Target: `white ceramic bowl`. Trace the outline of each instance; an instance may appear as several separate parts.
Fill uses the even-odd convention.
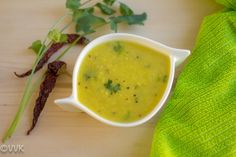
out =
[[[124,33],[114,33],[106,35],[105,35],[98,38],[89,43],[82,51],[77,60],[74,67],[73,73],[73,77],[72,94],[70,97],[62,99],[58,99],[54,102],[64,109],[70,111],[83,111],[85,112],[96,119],[100,121],[113,126],[126,127],[130,127],[139,125],[144,123],[153,117],[161,108],[164,104],[170,92],[174,78],[175,70],[176,67],[181,63],[190,55],[190,51],[188,50],[178,49],[172,48],[158,42],[140,36]],[[169,56],[170,58],[171,63],[170,68],[170,73],[168,82],[167,87],[161,99],[157,104],[155,108],[147,115],[141,119],[138,120],[133,122],[115,122],[108,119],[106,119],[100,116],[88,108],[79,101],[77,95],[77,90],[78,74],[80,66],[83,60],[87,54],[91,49],[100,44],[106,42],[111,41],[114,40],[122,40],[131,41],[151,48],[157,51],[158,52],[163,53]]]

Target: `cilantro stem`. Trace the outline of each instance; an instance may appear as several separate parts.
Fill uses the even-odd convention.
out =
[[[36,84],[32,85],[33,78],[36,67],[42,57],[51,44],[51,42],[49,42],[44,50],[43,51],[43,46],[41,47],[34,63],[33,66],[31,73],[27,80],[23,95],[23,96],[20,102],[18,110],[10,126],[6,132],[2,140],[3,142],[3,143],[11,137],[15,131],[20,121],[25,110],[34,91],[39,83],[40,82],[41,82],[44,77],[44,75],[39,78],[35,83]],[[64,18],[72,14],[68,13],[66,13],[57,20],[50,28],[47,34],[52,30],[60,23],[64,20]],[[70,22],[70,23],[63,27],[61,31],[63,31],[68,28],[71,24],[73,22]],[[47,41],[47,35],[43,41],[43,45],[45,45]],[[83,6],[93,0],[89,0],[82,4]],[[77,42],[76,40],[75,44]],[[70,48],[70,47],[68,48],[69,50]],[[73,45],[70,46],[72,47]]]
[[[89,35],[87,34],[83,34],[81,33],[79,37],[65,49],[56,59],[56,60],[60,60],[72,47],[76,45],[76,44],[81,38],[82,37],[86,35]],[[99,28],[106,25],[110,23],[110,21],[109,21],[104,24],[102,24],[94,28],[95,29]]]
[[[83,34],[81,33],[79,37],[65,49],[56,59],[57,60],[61,59],[72,47],[76,45],[76,43],[84,36],[89,34]],[[109,24],[109,22],[106,23],[101,25],[100,25],[94,28],[95,29],[100,28],[98,27],[106,26],[104,25]]]
[[[33,76],[36,66],[38,63],[40,59],[43,54],[44,53],[39,53],[39,54],[33,66],[31,74],[27,80],[25,90],[24,88],[24,93],[22,99],[21,99],[19,107],[17,112],[15,116],[13,121],[10,126],[3,138],[3,140],[2,138],[3,143],[11,137],[15,130],[18,124],[21,119],[22,115],[23,114],[26,107],[33,92],[33,87],[37,87],[35,86],[29,86],[31,85]]]
[[[44,50],[44,46],[41,46],[34,63],[32,69],[31,73],[26,82],[23,95],[20,102],[18,110],[10,126],[4,136],[2,140],[4,142],[10,138],[12,136],[16,129],[28,104],[29,104],[30,99],[36,88],[43,79],[45,75],[45,73],[39,78],[35,81],[33,83],[33,78],[35,70],[40,60],[41,60],[45,53],[52,43],[52,41],[48,40],[48,39],[47,35],[43,41],[42,45],[46,45],[46,47]],[[124,15],[118,18],[115,20],[119,22],[115,23],[116,24],[122,22],[126,22],[130,25],[135,24],[143,24],[142,21],[145,20],[146,16],[145,16],[141,18],[139,16],[135,15],[134,16],[136,17],[124,16]],[[90,34],[91,33],[81,33],[79,37],[62,52],[56,59],[57,60],[61,59],[83,36]],[[71,16],[74,10],[73,6],[74,4],[72,4],[72,7],[68,9],[72,9],[72,13],[67,13],[60,17],[50,28],[47,34],[48,35],[54,28],[58,26],[58,24],[62,22],[67,16]],[[77,3],[78,8],[83,6],[89,3],[94,0],[88,0],[83,3],[80,6],[80,0],[78,0]],[[100,25],[93,28],[94,29],[96,29],[112,22],[110,18],[110,21],[107,21],[103,20],[104,23]],[[72,21],[71,21],[62,28],[60,32],[62,33],[64,31],[74,22]],[[120,85],[118,84],[113,88],[114,92],[115,92],[120,89]],[[133,11],[127,7],[122,11],[126,11],[125,14],[128,12],[129,13]],[[102,20],[101,19],[101,18],[94,16],[92,16],[93,18]],[[112,29],[116,28],[116,25],[111,25]],[[93,24],[93,23],[89,21],[90,22],[89,26]],[[73,3],[75,2],[76,4],[76,0],[71,2]]]
[[[44,78],[45,75],[42,76],[36,80],[34,84],[31,86],[30,87],[28,83],[26,86],[25,91],[23,96],[21,100],[19,108],[14,118],[14,119],[9,128],[5,134],[2,140],[3,143],[9,139],[13,134],[18,124],[21,119],[22,115],[23,114],[28,103],[34,92],[37,87],[39,87],[39,85]],[[32,78],[32,76],[30,79],[31,82]]]
[[[70,22],[64,26],[61,30],[61,32],[62,32],[68,28],[72,23],[73,25],[73,21]]]
[[[72,15],[69,13],[67,13],[63,15],[57,20],[56,21],[49,29],[48,33],[47,34],[55,28],[58,24],[62,22],[67,16]],[[45,45],[47,41],[47,35],[46,36],[43,41],[43,45]],[[43,48],[42,46],[39,51],[39,55],[40,54]],[[47,46],[48,49],[49,45],[49,43]],[[66,29],[68,26],[65,28]],[[33,73],[33,70],[32,71]]]
[[[72,14],[68,13],[67,13],[65,14],[58,19],[51,27],[48,32],[49,32],[54,28],[61,22],[63,22],[61,21],[65,19],[64,18]]]
[[[57,60],[61,59],[66,53],[67,52],[71,49],[69,48],[71,48],[75,45],[76,45],[77,42],[81,39],[83,35],[81,34],[74,42],[73,40],[73,44],[72,42],[60,55],[55,59]]]
[[[92,1],[94,0],[89,0],[85,1],[85,2],[80,5],[83,6],[91,2]]]
[[[37,86],[42,79],[44,75],[38,79],[35,83],[35,85],[32,85],[33,77],[36,67],[42,57],[51,44],[51,43],[52,42],[48,43],[44,51],[42,46],[39,51],[39,52],[35,61],[30,75],[28,79],[27,80],[23,95],[23,96],[20,102],[18,110],[10,126],[2,139],[3,143],[11,137],[15,131],[17,126],[19,123],[25,110],[26,106],[27,106],[32,95],[34,91]],[[49,32],[57,26],[65,17],[69,15],[70,14],[65,14],[56,21],[50,28],[48,32]],[[44,45],[47,41],[47,38],[46,36],[43,43]]]

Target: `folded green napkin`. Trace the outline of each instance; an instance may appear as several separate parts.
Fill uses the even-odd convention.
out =
[[[179,77],[171,99],[167,104],[159,120],[155,130],[151,153],[150,157],[174,157],[176,156],[183,157],[187,156],[192,157],[213,157],[236,156],[236,0],[218,0],[218,3],[225,5],[226,9],[223,11],[207,17],[204,20],[199,34],[197,40],[196,45],[188,62]]]

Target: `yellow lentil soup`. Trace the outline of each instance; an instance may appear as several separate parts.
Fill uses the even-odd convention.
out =
[[[151,112],[162,97],[166,89],[169,77],[170,67],[170,58],[164,54],[142,45],[133,42],[122,40],[116,40],[101,44],[93,48],[85,57],[81,65],[78,76],[78,98],[80,102],[99,115],[112,121],[119,122],[132,122],[142,118]]]

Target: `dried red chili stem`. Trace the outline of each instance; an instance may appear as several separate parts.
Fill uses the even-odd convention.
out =
[[[41,83],[40,88],[39,95],[36,101],[33,113],[33,119],[31,127],[27,132],[27,135],[29,135],[32,130],[33,130],[37,123],[39,117],[46,103],[47,99],[54,88],[56,83],[57,78],[61,73],[65,72],[66,64],[65,62],[59,61],[55,61],[53,62],[48,64],[48,69],[46,73],[46,75],[43,82]]]
[[[86,38],[77,34],[67,34],[67,42],[61,43],[53,43],[48,49],[37,65],[35,71],[35,73],[41,69],[48,61],[54,53],[55,53],[64,46],[64,45],[74,43],[72,42],[76,41],[76,39],[80,38],[77,42],[77,44],[81,45],[85,45],[88,44],[89,40]],[[30,75],[32,71],[32,69],[31,69],[26,72],[21,74],[17,74],[15,71],[14,74],[18,77],[25,77]]]

